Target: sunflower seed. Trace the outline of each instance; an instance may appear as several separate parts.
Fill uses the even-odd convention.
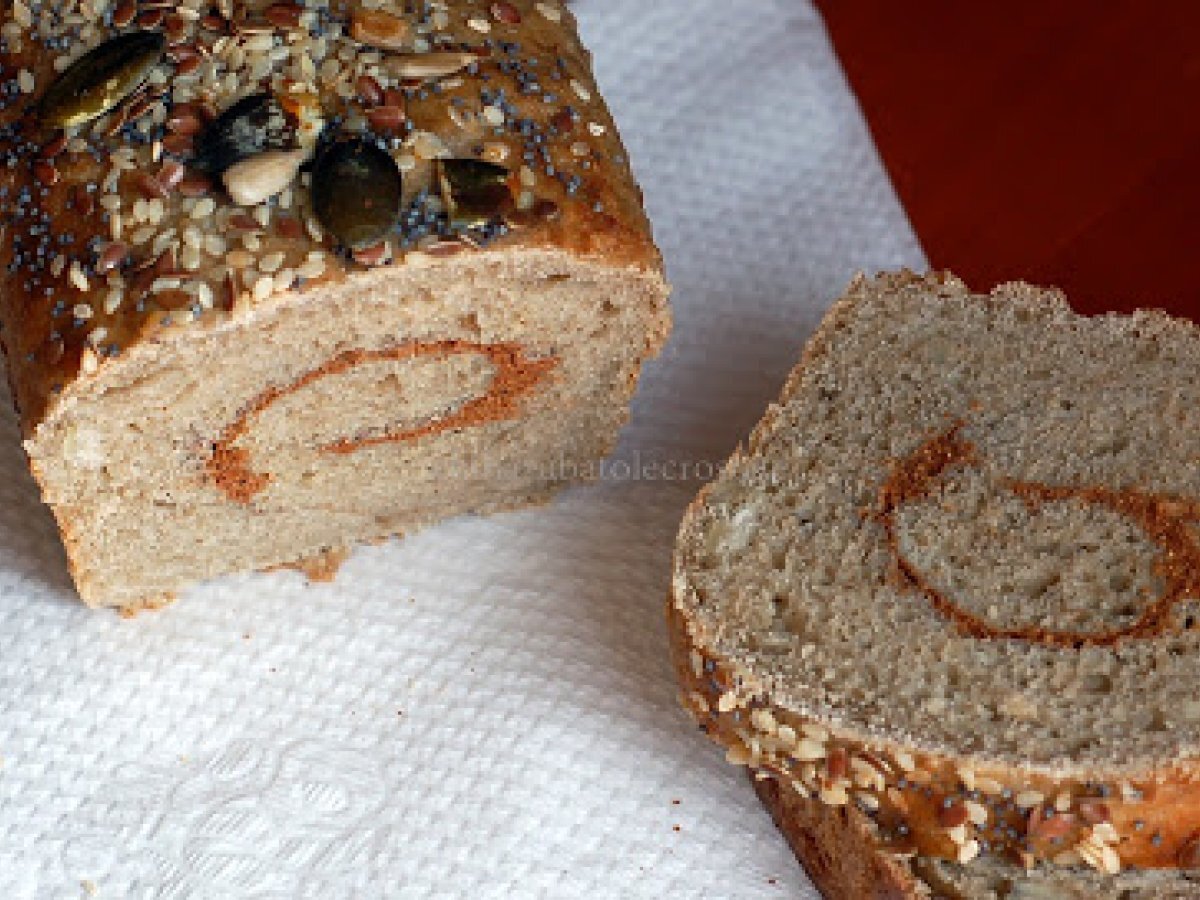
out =
[[[236,163],[224,171],[222,179],[229,194],[235,203],[245,206],[255,206],[280,193],[292,183],[309,154],[303,149],[291,150],[269,150]]]
[[[421,54],[412,54],[390,57],[384,61],[384,65],[392,76],[403,79],[435,79],[452,75],[478,60],[478,55],[468,52],[437,51]]]

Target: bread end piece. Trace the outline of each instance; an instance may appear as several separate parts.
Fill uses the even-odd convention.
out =
[[[22,85],[0,97],[0,337],[30,466],[58,520],[77,585],[87,603],[134,609],[155,604],[191,582],[230,572],[335,558],[356,542],[402,533],[458,512],[486,513],[547,500],[560,485],[588,476],[615,441],[643,361],[663,344],[669,324],[662,268],[625,146],[592,74],[591,57],[563,0],[448,1],[432,11],[410,3],[220,4],[208,16],[167,16],[168,41],[129,30],[159,28],[117,15],[80,22],[74,0],[43,0],[38,17],[10,3],[0,7],[0,66]]]
[[[142,345],[71,388],[71,394],[25,443],[31,466],[58,521],[78,590],[88,605],[130,607],[175,592],[190,583],[230,572],[263,569],[342,554],[356,543],[407,533],[450,515],[495,512],[548,501],[563,485],[592,477],[629,416],[629,403],[645,359],[659,350],[669,327],[666,284],[655,271],[577,258],[560,250],[470,252],[420,265],[374,270],[203,333],[192,331],[165,346]]]

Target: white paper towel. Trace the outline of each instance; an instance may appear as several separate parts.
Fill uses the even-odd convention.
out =
[[[84,609],[73,597],[53,525],[25,471],[11,414],[0,435],[0,897],[307,898],[384,897],[729,898],[816,896],[744,780],[677,710],[662,616],[673,533],[687,499],[764,410],[819,315],[856,269],[924,264],[815,13],[799,0],[583,0],[576,5],[604,89],[626,136],[676,291],[677,331],[662,358],[650,366],[617,459],[691,466],[692,478],[671,480],[621,477],[569,492],[548,508],[483,520],[457,520],[402,541],[358,550],[333,584],[308,586],[293,573],[234,577],[190,592],[174,607],[130,621]]]

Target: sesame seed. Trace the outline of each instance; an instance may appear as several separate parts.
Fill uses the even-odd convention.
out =
[[[310,253],[305,261],[295,273],[302,278],[318,278],[324,274],[325,270],[325,257],[323,253]]]
[[[583,83],[576,79],[571,79],[570,84],[573,91],[580,100],[587,102],[591,100],[591,92]]]
[[[958,863],[965,865],[969,863],[978,857],[981,851],[981,846],[977,840],[971,839],[960,846],[957,856]]]
[[[726,761],[731,764],[739,766],[745,766],[750,764],[752,757],[749,749],[743,745],[739,744],[735,744],[728,749],[726,753]]]
[[[99,359],[95,352],[89,347],[85,346],[80,359],[80,365],[81,371],[85,374],[93,374],[99,368]]]
[[[1121,870],[1122,866],[1119,854],[1114,848],[1107,846],[1101,850],[1100,861],[1100,868],[1105,874],[1112,875],[1118,874]]]
[[[271,275],[267,274],[263,274],[253,283],[252,292],[253,298],[259,301],[267,299],[274,291],[274,284]]]
[[[14,0],[12,9],[13,19],[15,23],[24,29],[28,29],[32,27],[33,21],[32,13],[28,5],[22,0]]]
[[[1044,795],[1037,791],[1028,790],[1017,793],[1014,799],[1016,805],[1020,808],[1031,808],[1040,804],[1044,801]]]
[[[271,274],[276,273],[282,265],[285,257],[284,253],[280,251],[276,251],[265,255],[259,260],[258,266],[261,271]]]
[[[194,245],[190,245],[183,248],[180,254],[180,264],[185,270],[192,271],[196,271],[200,268],[201,262],[201,254],[199,248]]]
[[[191,212],[191,218],[198,220],[210,217],[216,212],[216,204],[214,199],[205,197],[197,201]]]
[[[827,754],[826,748],[824,744],[816,740],[809,738],[804,738],[797,742],[793,755],[798,760],[802,762],[815,761],[824,759]]]
[[[69,271],[68,277],[72,286],[81,291],[86,291],[89,287],[89,282],[78,261],[72,261]]]
[[[978,827],[986,825],[989,817],[986,808],[980,803],[970,800],[965,800],[964,805],[967,811],[970,822]]]

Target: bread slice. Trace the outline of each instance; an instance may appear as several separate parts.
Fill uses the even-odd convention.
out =
[[[831,900],[1194,900],[1200,896],[1200,873],[1158,870],[1129,870],[1110,877],[1087,867],[1038,867],[1029,870],[991,858],[965,865],[938,859],[889,852],[880,844],[871,818],[854,806],[833,807],[798,792],[788,784],[766,774],[752,778],[756,792],[823,896]]]
[[[1200,613],[1200,338],[1195,327],[1152,312],[1087,319],[1073,314],[1059,293],[1016,284],[977,297],[952,277],[903,274],[857,279],[825,319],[776,404],[718,478],[692,503],[679,532],[669,613],[673,650],[686,704],[733,761],[767,770],[832,807],[857,802],[870,811],[885,847],[965,863],[979,858],[1097,868],[1200,868],[1200,701]]]
[[[196,580],[236,571],[335,557],[355,542],[402,533],[455,513],[485,513],[540,501],[594,467],[615,442],[644,360],[659,350],[668,332],[667,284],[621,141],[592,77],[590,57],[562,0],[415,4],[392,0],[309,4],[261,0],[196,4],[180,17],[152,8],[129,24],[135,2],[105,17],[81,15],[74,0],[44,0],[30,18],[28,3],[0,11],[7,90],[0,98],[0,331],[32,469],[58,520],[79,592],[90,605],[148,604]]]

